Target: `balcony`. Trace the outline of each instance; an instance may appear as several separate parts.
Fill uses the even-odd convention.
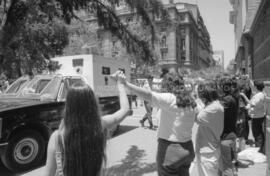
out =
[[[161,45],[160,46],[160,51],[163,52],[168,52],[168,45],[167,44],[163,44]]]
[[[168,65],[177,64],[177,63],[175,58],[171,58],[169,59],[159,60],[158,64],[161,65]]]

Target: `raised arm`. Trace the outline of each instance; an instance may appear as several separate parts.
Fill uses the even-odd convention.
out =
[[[129,109],[129,103],[126,92],[124,84],[119,80],[117,80],[117,85],[119,92],[120,105],[120,109],[116,112],[112,114],[103,116],[102,119],[102,124],[104,128],[110,129],[112,128],[118,124],[128,115]]]
[[[245,100],[247,104],[250,104],[250,100],[248,98],[244,93],[240,93],[240,96]]]
[[[152,96],[151,91],[137,86],[128,82],[125,83],[127,84],[125,84],[128,89],[138,96],[147,101],[150,102],[152,101]]]

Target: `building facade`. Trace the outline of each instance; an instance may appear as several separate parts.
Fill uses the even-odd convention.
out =
[[[208,31],[201,16],[197,4],[192,4],[184,3],[180,0],[162,0],[163,4],[168,11],[173,22],[168,25],[167,21],[162,21],[159,17],[155,17],[154,22],[158,38],[158,42],[155,42],[155,54],[158,61],[157,63],[160,69],[166,70],[174,72],[179,72],[183,69],[198,69],[208,67],[214,64],[212,48]],[[112,36],[110,32],[105,30],[99,29],[98,34],[100,42],[99,47],[105,57],[129,57],[121,43],[116,37]],[[131,29],[138,33],[141,29],[136,17],[122,1],[116,9],[118,15],[123,22],[135,29]],[[88,19],[88,23],[95,23],[94,19]],[[136,68],[136,62],[131,64]]]
[[[217,50],[213,52],[213,58],[215,62],[215,65],[221,66],[224,70],[224,51],[222,50]]]
[[[252,77],[259,79],[255,75],[255,66],[257,61],[254,55],[255,49],[256,47],[253,40],[261,35],[260,33],[254,34],[254,29],[258,27],[257,21],[260,19],[256,16],[261,13],[260,7],[264,2],[264,0],[230,0],[234,10],[230,14],[230,22],[234,25],[235,33],[235,47],[236,55],[235,53],[236,72],[242,74],[248,74]],[[258,25],[265,29],[266,26]]]

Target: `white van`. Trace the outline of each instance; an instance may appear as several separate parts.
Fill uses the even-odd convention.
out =
[[[87,82],[93,89],[96,95],[100,97],[111,97],[119,95],[118,90],[114,81],[108,77],[115,72],[120,69],[124,71],[128,81],[130,81],[130,62],[126,59],[107,58],[102,56],[90,55],[75,55],[73,56],[65,56],[52,58],[51,60],[58,62],[59,65],[61,65],[60,69],[55,72],[64,75],[80,75],[86,78]]]

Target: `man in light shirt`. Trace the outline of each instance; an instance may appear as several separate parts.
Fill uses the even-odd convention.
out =
[[[265,139],[265,135],[263,131],[263,125],[265,120],[266,114],[265,101],[265,95],[263,91],[264,87],[264,83],[261,81],[255,81],[254,83],[256,90],[257,88],[257,93],[251,98],[250,105],[250,115],[252,119],[252,130],[255,140],[255,146],[260,148],[259,152],[264,153],[265,153],[265,147],[264,149]]]
[[[265,153],[265,146],[264,148],[265,142],[265,135],[263,131],[264,126],[264,122],[266,117],[265,96],[266,97],[265,93],[263,92],[264,88],[264,83],[261,81],[254,81],[254,86],[255,90],[257,93],[252,97],[250,101],[248,99],[244,94],[239,94],[242,96],[243,96],[248,103],[247,108],[249,111],[250,116],[252,119],[252,131],[255,141],[255,146],[260,148],[258,152]]]

